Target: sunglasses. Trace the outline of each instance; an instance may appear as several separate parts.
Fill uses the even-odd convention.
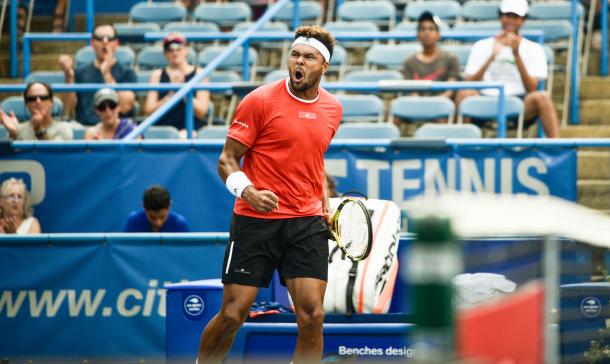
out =
[[[94,33],[93,38],[94,40],[99,41],[103,41],[105,40],[109,41],[113,41],[117,39],[117,37],[116,35],[112,36],[102,35],[95,35]]]
[[[25,97],[26,102],[31,103],[29,102],[34,102],[38,100],[45,101],[47,101],[51,99],[51,96],[49,95],[30,95]]]
[[[105,111],[108,108],[112,110],[117,109],[115,108],[119,105],[117,103],[111,102],[105,102],[96,107],[97,110],[101,112]]]

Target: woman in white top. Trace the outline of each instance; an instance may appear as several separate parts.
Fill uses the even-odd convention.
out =
[[[31,234],[39,234],[41,230],[40,224],[36,218],[32,216],[33,210],[29,202],[27,189],[22,179],[9,178],[3,182],[0,188],[0,234],[16,234],[20,235]]]

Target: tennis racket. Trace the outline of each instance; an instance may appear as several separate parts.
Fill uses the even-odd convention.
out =
[[[372,225],[369,211],[361,201],[356,199],[346,198],[338,206],[332,218],[331,234],[340,249],[353,261],[357,262],[367,258],[372,247],[373,237]]]

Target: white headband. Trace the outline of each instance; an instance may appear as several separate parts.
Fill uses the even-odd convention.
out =
[[[293,43],[291,48],[294,48],[298,44],[304,44],[314,48],[320,52],[324,58],[327,63],[330,63],[330,53],[327,47],[323,43],[318,40],[314,38],[310,38],[299,36]]]

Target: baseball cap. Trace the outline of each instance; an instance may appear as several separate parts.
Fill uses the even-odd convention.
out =
[[[104,101],[111,101],[117,104],[119,103],[119,96],[116,91],[110,88],[102,88],[97,91],[94,96],[94,106],[97,107],[101,105]]]
[[[521,17],[525,17],[528,12],[528,8],[529,8],[527,0],[502,0],[500,4],[500,13],[513,13]]]
[[[163,40],[163,46],[164,50],[173,49],[177,48],[182,47],[187,44],[187,42],[186,38],[183,34],[176,32],[175,32],[168,34]]]
[[[418,18],[417,22],[419,27],[423,21],[430,21],[434,23],[436,27],[437,30],[440,30],[441,25],[441,21],[440,18],[434,15],[431,12],[427,11],[423,11]]]

